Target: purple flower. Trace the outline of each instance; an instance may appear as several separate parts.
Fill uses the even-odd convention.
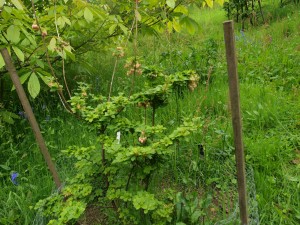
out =
[[[19,111],[18,114],[21,118],[26,119],[27,119],[27,116],[25,112],[23,111]]]
[[[16,172],[13,172],[11,175],[11,180],[14,185],[18,185],[17,181],[17,177],[20,175]]]

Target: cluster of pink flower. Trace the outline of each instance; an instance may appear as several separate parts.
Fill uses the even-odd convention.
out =
[[[142,74],[142,70],[141,65],[138,61],[134,60],[131,60],[127,62],[124,67],[125,68],[127,69],[127,76],[132,75],[136,75],[134,74],[140,75]]]

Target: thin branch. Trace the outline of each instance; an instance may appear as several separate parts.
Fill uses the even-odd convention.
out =
[[[71,98],[71,94],[69,89],[68,86],[65,74],[65,66],[64,59],[62,56],[62,72],[65,85],[69,96],[69,98]]]
[[[116,58],[114,66],[111,80],[109,92],[108,101],[109,103],[111,96],[113,83],[116,71],[118,60],[118,58]]]
[[[40,25],[39,22],[36,12],[33,0],[31,0],[32,6],[33,11],[36,22],[37,25],[42,36],[43,43],[46,51],[46,57],[49,67],[51,71],[51,73],[54,78],[56,83],[57,83],[58,87],[58,94],[62,103],[66,110],[73,114],[73,111],[71,107],[66,100],[63,94],[62,90],[59,86],[58,78],[56,77],[54,69],[52,66],[48,52],[48,51],[45,40],[45,36],[44,36]]]

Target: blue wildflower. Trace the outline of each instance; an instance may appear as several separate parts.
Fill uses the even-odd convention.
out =
[[[13,172],[11,175],[11,180],[14,185],[18,185],[17,181],[17,177],[20,175],[16,172]]]
[[[245,37],[245,34],[244,30],[240,30],[241,36],[244,37]]]
[[[27,119],[27,116],[25,112],[23,111],[19,111],[18,114],[21,118],[26,119]]]

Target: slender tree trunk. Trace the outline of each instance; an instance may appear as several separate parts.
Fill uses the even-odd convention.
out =
[[[242,30],[246,29],[245,28],[245,24],[244,13],[244,5],[242,2],[241,8],[241,12],[242,26]]]
[[[265,23],[264,15],[263,14],[261,4],[261,0],[258,0],[258,2],[260,13],[262,17],[263,23]]]
[[[248,1],[250,0],[245,0],[245,7],[247,15],[247,19],[248,17],[250,19],[250,23],[253,27],[253,23],[252,12],[251,15],[249,9],[248,5]]]
[[[58,173],[53,162],[43,137],[36,119],[34,115],[28,99],[19,78],[14,65],[10,56],[7,49],[5,48],[0,50],[6,66],[7,71],[8,71],[12,81],[16,88],[17,93],[24,110],[28,116],[28,120],[31,126],[36,139],[36,141],[45,160],[52,175],[52,176],[57,188],[61,188],[61,181],[60,181]]]

